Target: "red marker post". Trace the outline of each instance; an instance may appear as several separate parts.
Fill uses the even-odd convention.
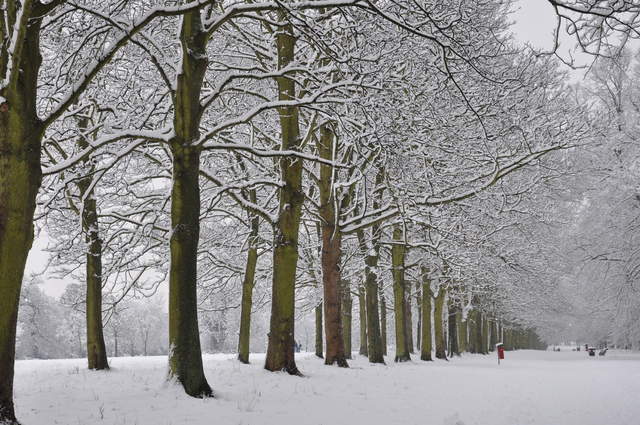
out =
[[[504,360],[504,348],[503,343],[497,343],[496,346],[496,350],[498,358],[498,364],[500,364],[500,360]]]

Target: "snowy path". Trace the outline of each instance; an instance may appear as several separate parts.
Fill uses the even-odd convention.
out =
[[[498,367],[494,356],[467,355],[461,359],[428,363],[417,360],[406,364],[370,365],[361,355],[351,362],[352,368],[347,370],[325,366],[311,354],[299,354],[299,367],[308,377],[299,378],[265,372],[262,368],[264,355],[252,355],[252,366],[241,365],[228,355],[205,356],[205,366],[208,379],[217,395],[216,399],[200,400],[187,397],[177,388],[163,384],[166,357],[111,359],[113,370],[107,373],[85,371],[85,360],[18,361],[16,371],[16,408],[23,425],[179,425],[183,424],[210,425],[335,425],[350,424],[419,425],[640,425],[640,353],[610,352],[603,358],[588,358],[584,352],[549,352],[521,351],[513,353],[507,352],[507,360]]]

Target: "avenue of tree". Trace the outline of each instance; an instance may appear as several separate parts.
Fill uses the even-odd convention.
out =
[[[557,16],[556,41],[564,27],[594,62],[587,83],[569,86],[557,45],[542,53],[519,45],[509,32],[513,2],[501,0],[399,1],[330,0],[271,2],[56,0],[0,0],[0,424],[18,424],[12,399],[16,342],[23,356],[71,355],[65,346],[42,342],[43,328],[59,333],[40,314],[67,323],[64,335],[88,361],[89,369],[109,369],[107,335],[119,350],[147,354],[160,350],[154,330],[163,321],[167,329],[168,376],[193,397],[216,396],[203,370],[201,334],[211,335],[214,348],[232,338],[240,362],[248,363],[257,341],[255,315],[268,309],[265,370],[301,375],[295,357],[297,314],[311,312],[315,321],[315,352],[328,365],[347,367],[354,350],[380,364],[388,353],[397,361],[446,359],[464,352],[488,354],[500,342],[508,349],[542,348],[564,335],[574,319],[582,318],[583,328],[572,327],[574,341],[590,337],[636,347],[640,340],[637,294],[629,289],[640,275],[637,251],[638,153],[633,144],[639,110],[636,58],[626,41],[636,38],[638,7],[626,2],[548,1]],[[66,318],[31,281],[22,291],[25,267],[36,229],[47,235],[50,273],[72,282],[60,302],[77,315]],[[588,315],[586,306],[599,301],[602,291],[614,295],[615,315]],[[168,315],[155,305],[140,306],[136,300],[154,297],[163,283],[168,283]],[[572,288],[585,282],[585,269],[596,277],[616,273],[604,286],[594,277],[579,299]],[[135,334],[123,324],[123,316],[140,324]]]

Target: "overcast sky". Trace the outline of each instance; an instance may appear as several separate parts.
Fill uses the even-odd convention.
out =
[[[537,48],[542,49],[550,49],[553,45],[552,32],[556,22],[553,11],[547,0],[519,0],[516,6],[518,9],[513,16],[514,23],[513,30],[515,36],[523,43],[528,43]],[[46,265],[47,259],[47,255],[43,250],[46,246],[46,235],[42,236],[36,238],[34,245],[29,255],[27,264],[26,277],[31,273],[38,273],[42,271]],[[49,295],[57,297],[61,295],[66,285],[65,282],[57,281],[45,275],[43,288]],[[565,43],[569,44],[571,40],[566,40]]]

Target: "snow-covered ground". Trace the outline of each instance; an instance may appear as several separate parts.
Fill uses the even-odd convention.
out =
[[[252,355],[252,365],[241,365],[230,355],[205,355],[206,375],[216,394],[214,399],[200,400],[187,397],[177,386],[164,384],[166,357],[115,358],[111,360],[113,370],[109,372],[89,372],[83,359],[18,361],[16,368],[16,408],[23,425],[88,425],[97,424],[120,425],[178,425],[182,424],[249,425],[339,425],[343,424],[426,425],[640,425],[640,354],[611,350],[606,357],[588,358],[585,352],[518,351],[506,353],[507,359],[498,367],[495,356],[468,355],[451,361],[422,362],[418,360],[403,364],[371,365],[361,355],[352,361],[350,370],[325,366],[311,354],[303,353],[297,357],[299,367],[307,375],[303,379],[279,373],[270,373],[262,369],[264,355]]]

